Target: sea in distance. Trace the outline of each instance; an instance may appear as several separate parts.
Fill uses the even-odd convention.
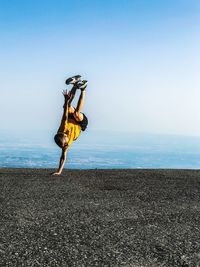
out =
[[[200,169],[200,137],[169,135],[148,134],[112,133],[100,131],[91,131],[89,132],[83,132],[78,140],[71,145],[67,157],[67,162],[64,168],[75,169],[111,169],[119,168],[138,169],[147,168],[194,169]],[[54,144],[52,132],[42,132],[37,136],[32,133],[32,135],[27,134],[11,135],[4,133],[0,134],[0,168],[57,168],[61,150]]]

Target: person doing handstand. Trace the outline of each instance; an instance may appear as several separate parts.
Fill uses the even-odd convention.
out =
[[[60,126],[54,138],[55,142],[62,150],[58,170],[52,174],[55,175],[60,175],[64,167],[65,162],[68,149],[72,142],[76,140],[79,136],[81,132],[85,130],[88,124],[88,120],[84,113],[82,113],[82,109],[84,104],[87,82],[86,80],[81,81],[81,75],[76,75],[66,80],[66,84],[73,84],[71,91],[63,90],[64,99],[63,114]],[[81,92],[79,98],[76,108],[72,107],[71,104],[75,96],[77,89],[80,89]]]

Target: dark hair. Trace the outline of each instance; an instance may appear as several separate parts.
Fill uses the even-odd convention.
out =
[[[62,133],[58,133],[54,136],[54,140],[57,145],[61,148],[62,148],[63,141],[62,141],[64,134]]]

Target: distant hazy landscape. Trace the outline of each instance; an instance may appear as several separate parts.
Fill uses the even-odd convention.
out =
[[[143,134],[133,134],[109,132],[89,131],[86,133],[82,133],[80,138],[72,145],[68,155],[68,161],[65,168],[85,169],[102,168],[169,168],[196,169],[200,168],[200,137],[192,137],[165,135]],[[5,133],[0,136],[0,167],[12,168],[52,168],[57,167],[60,151],[53,141],[53,134],[50,132],[48,136],[46,132],[39,135],[34,134],[18,135],[13,136]]]

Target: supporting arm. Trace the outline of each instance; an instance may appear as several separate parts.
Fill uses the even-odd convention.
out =
[[[58,172],[53,173],[53,175],[60,175],[61,174],[64,167],[64,163],[65,165],[67,151],[65,147],[64,149],[63,147],[62,152],[59,163],[59,167],[57,171]]]

